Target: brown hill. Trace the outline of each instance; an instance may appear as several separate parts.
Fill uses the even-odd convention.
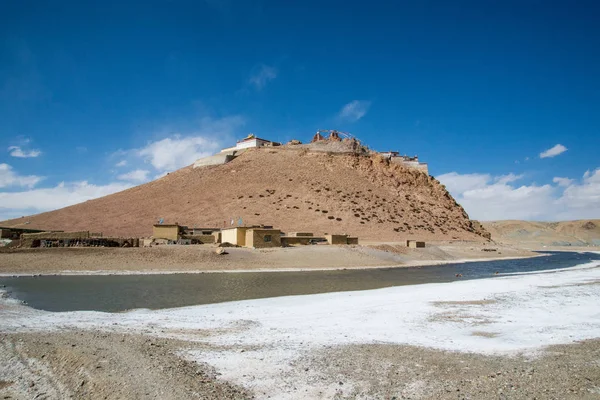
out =
[[[101,231],[106,235],[133,236],[149,236],[152,232],[152,226],[161,217],[167,223],[178,223],[194,227],[229,226],[231,219],[242,217],[245,224],[261,224],[272,225],[285,231],[305,231],[317,233],[347,233],[364,239],[396,241],[408,238],[437,239],[467,239],[484,240],[474,231],[481,231],[437,180],[421,172],[387,162],[382,156],[316,152],[287,146],[248,150],[228,164],[194,169],[190,165],[155,181],[118,193],[54,211],[3,222],[0,226],[21,226],[28,221],[27,227],[46,229]]]
[[[555,222],[542,222],[511,220],[483,222],[485,229],[491,233],[493,240],[502,242],[534,246],[538,245],[549,246],[600,246],[600,220],[582,220]]]

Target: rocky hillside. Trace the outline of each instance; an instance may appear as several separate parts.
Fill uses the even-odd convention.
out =
[[[133,236],[149,236],[152,232],[152,225],[162,217],[166,223],[178,223],[194,227],[222,227],[233,219],[243,218],[243,223],[272,225],[285,231],[305,231],[317,233],[346,233],[358,236],[362,239],[395,241],[408,238],[484,240],[482,228],[472,222],[463,209],[437,180],[423,173],[395,164],[389,164],[382,156],[316,152],[289,146],[248,150],[228,164],[194,169],[190,167],[183,168],[155,181],[112,195],[54,211],[3,222],[0,226],[24,226],[48,229],[100,231],[106,235]]]
[[[509,220],[504,221],[498,221],[484,222],[483,224],[486,230],[490,232],[493,240],[508,243],[517,243],[525,245],[562,246],[600,246],[600,220],[584,220],[553,222],[542,222]]]

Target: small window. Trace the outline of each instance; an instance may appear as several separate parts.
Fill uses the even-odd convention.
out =
[[[264,242],[271,242],[272,240],[272,236],[270,235],[265,235],[264,238]]]

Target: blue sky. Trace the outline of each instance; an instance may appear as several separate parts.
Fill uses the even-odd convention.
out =
[[[310,2],[204,0],[169,2],[112,2],[38,1],[4,2],[0,5],[0,219],[45,211],[114,192],[154,178],[214,152],[251,132],[272,140],[309,139],[317,129],[336,129],[351,132],[372,148],[419,155],[474,219],[542,219],[600,218],[600,26],[600,5],[596,2],[516,1]],[[539,155],[554,148],[547,158]]]

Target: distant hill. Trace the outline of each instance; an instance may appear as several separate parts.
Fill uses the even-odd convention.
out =
[[[199,168],[185,167],[157,180],[111,195],[51,212],[0,222],[0,226],[26,226],[30,228],[98,231],[108,235],[131,236],[148,236],[152,234],[152,225],[163,217],[165,223],[178,223],[192,227],[222,227],[241,217],[244,223],[272,225],[286,232],[295,231],[322,233],[347,233],[365,239],[395,241],[410,238],[483,240],[481,228],[472,222],[463,209],[437,180],[419,171],[389,162],[379,155],[362,155],[317,151],[301,146],[281,146],[247,150],[228,164]]]
[[[486,230],[491,233],[493,240],[508,243],[517,243],[527,245],[535,245],[539,244],[549,246],[600,246],[600,220],[582,220],[555,222],[541,222],[510,220],[502,221],[481,222]]]

